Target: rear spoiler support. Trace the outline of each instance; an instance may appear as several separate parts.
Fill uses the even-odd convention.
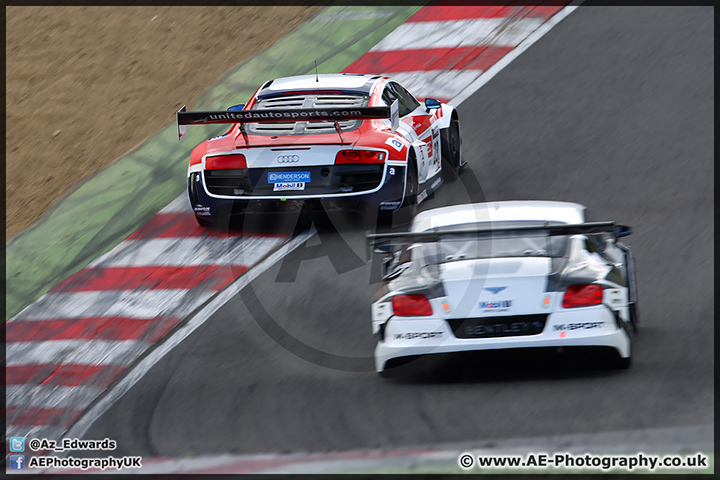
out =
[[[341,143],[344,143],[344,137],[342,133],[342,131],[336,118],[334,121],[334,125],[337,132],[340,138]]]

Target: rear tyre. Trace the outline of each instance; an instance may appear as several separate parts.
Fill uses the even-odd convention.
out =
[[[451,181],[457,178],[457,175],[463,167],[461,156],[461,142],[458,116],[453,112],[450,125],[449,127],[441,132],[441,151],[443,166],[442,164],[443,181]]]
[[[410,217],[414,217],[418,208],[417,202],[418,188],[418,171],[414,155],[409,156],[408,164],[407,179],[405,191],[405,199],[402,207],[405,208],[407,213]]]
[[[630,342],[630,355],[626,358],[621,357],[619,352],[615,351],[611,353],[615,354],[611,356],[610,363],[610,367],[614,369],[622,370],[630,368],[632,361],[632,342]]]
[[[631,356],[626,358],[623,358],[618,355],[617,359],[613,362],[612,367],[615,369],[621,370],[628,369],[631,367],[632,361],[631,363],[632,358]]]
[[[400,224],[407,224],[411,223],[418,209],[417,201],[418,189],[418,172],[416,162],[412,152],[408,160],[407,173],[407,179],[405,187],[405,196],[402,205],[397,210],[391,211],[378,210],[378,226],[383,227],[392,227],[393,223]]]
[[[421,356],[398,357],[390,360],[384,366],[383,371],[377,373],[379,376],[386,380],[417,381],[430,381],[434,379],[434,371],[427,358]]]
[[[214,226],[215,224],[212,220],[206,219],[200,218],[202,217],[195,216],[195,218],[198,224],[203,227],[210,228]]]
[[[638,312],[637,303],[630,303],[629,306],[629,314],[631,326],[633,333],[637,333],[638,329],[637,325],[639,322],[639,316]]]

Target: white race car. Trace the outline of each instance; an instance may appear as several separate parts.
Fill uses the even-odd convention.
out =
[[[382,269],[382,284],[376,301],[372,306],[372,331],[379,338],[375,352],[376,370],[381,373],[427,354],[481,350],[541,347],[603,347],[615,352],[610,357],[616,367],[629,368],[631,355],[630,331],[635,331],[638,320],[633,256],[629,247],[617,241],[617,237],[629,235],[632,228],[608,222],[585,223],[584,206],[574,203],[543,201],[501,201],[452,206],[430,210],[416,215],[409,232],[368,235],[368,242],[375,252],[386,254]]]

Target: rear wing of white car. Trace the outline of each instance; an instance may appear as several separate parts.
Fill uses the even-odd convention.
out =
[[[333,121],[336,128],[342,139],[342,132],[338,124],[339,120],[391,119],[393,132],[399,127],[399,112],[397,100],[389,107],[316,108],[310,109],[273,109],[251,110],[217,111],[204,111],[188,112],[185,105],[177,112],[178,138],[182,138],[187,132],[187,125],[220,124],[234,124],[239,123],[244,137],[247,137],[242,126],[246,123],[273,123],[307,121]]]
[[[416,243],[434,243],[444,239],[465,239],[484,238],[496,236],[504,236],[509,237],[527,235],[542,235],[549,236],[606,233],[613,233],[616,237],[628,235],[631,231],[630,227],[618,225],[611,221],[605,222],[592,222],[580,224],[572,224],[537,226],[530,226],[466,227],[447,229],[433,229],[421,232],[407,232],[376,234],[367,234],[367,248],[372,247],[376,253],[389,253],[394,246]]]

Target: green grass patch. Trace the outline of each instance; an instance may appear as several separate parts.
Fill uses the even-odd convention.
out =
[[[11,318],[58,283],[80,270],[94,259],[109,251],[185,190],[187,164],[191,150],[200,142],[225,130],[227,126],[191,127],[181,143],[177,141],[176,125],[170,124],[131,152],[80,184],[60,200],[35,224],[12,239],[6,246],[6,320]],[[316,60],[319,73],[339,72],[361,56],[418,10],[420,6],[366,7],[331,6],[323,9],[271,47],[244,63],[232,69],[199,97],[193,109],[224,109],[231,105],[246,102],[263,81],[273,78],[314,72]]]

